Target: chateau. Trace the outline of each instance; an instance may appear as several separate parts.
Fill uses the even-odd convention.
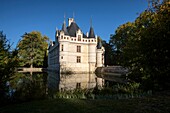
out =
[[[85,35],[79,27],[74,20],[74,18],[69,18],[68,21],[68,27],[66,24],[65,19],[61,30],[56,29],[55,37],[55,41],[51,42],[48,49],[48,70],[52,70],[60,72],[69,71],[73,72],[74,73],[94,73],[97,67],[101,67],[104,66],[104,51],[105,51],[104,47],[102,47],[101,41],[97,39],[97,36],[95,36],[94,30],[91,24],[90,28],[90,32]]]

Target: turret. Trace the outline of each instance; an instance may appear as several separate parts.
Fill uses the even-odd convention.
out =
[[[101,49],[102,48],[102,44],[100,39],[97,44],[97,49]]]
[[[64,22],[62,26],[62,32],[63,30],[65,35],[69,35],[67,29],[65,19]]]
[[[92,18],[90,24],[91,24],[90,27],[90,29],[88,37],[91,38],[95,38],[95,35],[94,30],[92,26]]]
[[[94,27],[90,27],[90,29],[88,37],[91,38],[95,38],[95,34],[93,28]]]
[[[96,49],[97,47],[96,52],[97,52],[96,55],[96,66],[98,67],[102,67],[104,64],[104,53],[105,51],[103,46],[102,45],[101,40],[98,40],[98,43]]]
[[[57,27],[56,26],[55,38],[55,42],[58,42],[59,31]]]

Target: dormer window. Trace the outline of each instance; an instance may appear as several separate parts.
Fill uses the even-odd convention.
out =
[[[78,41],[81,41],[81,35],[78,35]]]

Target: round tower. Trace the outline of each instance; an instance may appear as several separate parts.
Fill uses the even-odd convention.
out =
[[[88,48],[88,56],[89,68],[89,72],[92,73],[95,71],[96,67],[96,48],[97,42],[92,41],[92,40],[96,40],[96,39],[93,27],[92,26],[92,22],[91,25],[88,37],[89,41]]]
[[[102,47],[102,45],[101,40],[99,40],[97,45],[96,54],[96,67],[103,67],[104,63],[104,50],[105,52],[104,47]]]

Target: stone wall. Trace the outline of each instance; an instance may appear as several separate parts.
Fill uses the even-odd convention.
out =
[[[121,66],[109,66],[107,67],[97,67],[95,72],[101,74],[115,74],[126,75],[128,73],[128,69]]]

